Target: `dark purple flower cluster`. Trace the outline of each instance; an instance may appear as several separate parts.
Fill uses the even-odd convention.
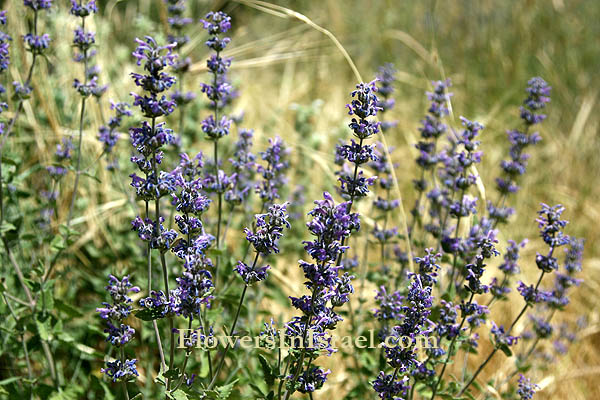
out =
[[[378,133],[380,128],[380,123],[370,118],[376,116],[381,109],[376,93],[377,89],[375,80],[369,83],[361,83],[356,86],[356,90],[351,92],[352,102],[346,106],[349,110],[348,114],[354,116],[349,125],[355,136],[360,140],[357,144],[353,139],[350,144],[338,145],[336,149],[336,163],[342,166],[342,170],[337,172],[340,183],[340,192],[345,199],[350,200],[350,205],[357,198],[366,196],[369,191],[368,187],[374,185],[376,177],[365,177],[363,171],[358,168],[361,164],[377,160],[373,146],[363,144],[364,140]],[[347,165],[344,161],[348,161],[352,166]]]
[[[136,39],[138,46],[132,54],[136,59],[138,66],[144,65],[145,74],[131,73],[134,82],[145,91],[142,96],[132,92],[134,103],[151,122],[145,121],[138,127],[131,127],[129,131],[131,142],[139,154],[131,157],[131,161],[143,172],[144,178],[134,174],[130,175],[132,179],[131,186],[136,189],[137,196],[146,201],[157,200],[175,191],[177,184],[177,174],[159,171],[158,167],[164,157],[162,147],[172,143],[176,140],[172,130],[167,128],[164,122],[156,124],[156,118],[170,114],[176,105],[163,94],[174,84],[175,79],[163,70],[175,62],[176,57],[172,52],[173,44],[160,47],[152,37],[146,37],[144,41]],[[157,215],[156,220],[136,218],[133,223],[141,239],[154,243],[154,247],[165,251],[171,247],[176,237],[176,232],[162,228],[162,217]]]
[[[224,197],[226,201],[233,207],[240,204],[246,200],[254,186],[253,180],[257,164],[255,161],[257,157],[252,152],[252,146],[253,130],[240,129],[238,133],[239,137],[238,141],[234,144],[234,149],[233,157],[229,159],[235,175],[235,180],[231,189],[226,192]]]
[[[509,151],[510,159],[501,161],[500,165],[503,171],[503,176],[496,178],[496,187],[500,194],[502,199],[509,195],[518,191],[517,179],[526,172],[527,163],[530,156],[524,152],[529,146],[538,144],[541,138],[538,132],[529,132],[532,126],[541,122],[545,119],[545,115],[536,112],[544,108],[546,103],[550,101],[549,97],[551,88],[542,78],[536,77],[529,80],[526,91],[528,95],[524,102],[525,106],[520,108],[521,112],[521,117],[525,127],[523,130],[515,129],[506,131],[511,146]],[[506,223],[507,219],[515,212],[511,207],[500,206],[501,200],[495,205],[488,203],[488,210],[490,217],[498,223]]]
[[[575,278],[575,274],[581,271],[581,265],[583,254],[584,240],[573,237],[569,237],[568,246],[566,250],[564,262],[564,272],[557,272],[555,275],[554,287],[552,291],[552,296],[549,302],[548,306],[555,309],[561,309],[569,303],[568,292],[571,287],[579,286],[583,280]]]
[[[112,303],[102,303],[104,306],[96,309],[102,319],[106,320],[107,328],[103,331],[108,334],[107,339],[114,347],[121,347],[127,344],[132,338],[135,333],[135,330],[122,322],[130,315],[132,299],[129,297],[129,293],[138,293],[140,289],[132,285],[127,275],[120,280],[113,275],[109,275],[109,283],[106,289],[109,293],[112,299]],[[138,374],[135,364],[137,360],[127,360],[121,355],[121,359],[111,362],[107,362],[106,367],[101,370],[104,373],[115,382],[120,381],[128,381],[134,379]]]
[[[265,255],[279,252],[278,241],[283,234],[283,229],[292,227],[288,221],[287,209],[287,203],[282,204],[274,204],[270,206],[267,213],[263,214],[257,214],[255,217],[256,221],[254,229],[245,228],[246,240],[251,243],[257,253]]]
[[[34,54],[42,54],[49,46],[51,39],[48,34],[36,35],[28,33],[23,36],[23,42],[27,45],[27,50]]]
[[[52,5],[52,0],[24,0],[24,6],[29,7],[33,10],[36,11],[44,9],[49,9]]]
[[[326,374],[321,372],[317,374],[319,379],[314,376],[314,365],[305,371],[304,361],[307,354],[312,361],[318,357],[320,351],[326,351],[330,354],[334,352],[328,331],[333,330],[342,318],[333,310],[349,301],[349,296],[354,290],[351,283],[352,276],[345,273],[340,277],[339,270],[343,268],[337,264],[338,257],[349,247],[341,245],[359,222],[357,214],[350,213],[348,203],[335,204],[330,194],[325,191],[323,200],[316,200],[314,209],[308,213],[313,219],[306,225],[315,238],[311,241],[305,241],[305,250],[314,259],[312,263],[301,260],[299,263],[306,279],[305,286],[311,290],[311,295],[298,298],[290,297],[294,307],[301,311],[302,315],[294,317],[286,326],[288,336],[306,338],[309,331],[313,337],[314,349],[305,345],[293,354],[295,360],[291,375],[287,377],[289,391],[299,390],[297,383],[302,382],[302,390],[309,391],[319,389],[326,378]],[[298,380],[304,375],[303,381]],[[313,384],[307,385],[310,380]],[[320,383],[315,385],[315,380]]]
[[[348,114],[354,116],[349,125],[356,137],[362,141],[367,138],[378,133],[380,127],[380,123],[376,121],[368,119],[377,115],[377,112],[381,110],[377,96],[375,94],[377,91],[376,80],[366,83],[361,83],[357,85],[355,90],[351,92],[352,101],[345,106],[349,109]]]
[[[394,91],[393,85],[397,79],[395,78],[396,71],[392,63],[387,63],[379,68],[379,73],[377,76],[378,86],[378,93],[380,94],[381,98],[378,105],[382,114],[392,109],[395,104],[395,99],[391,96]],[[383,133],[399,124],[398,121],[392,120],[393,121],[384,120],[382,115],[380,127]]]
[[[141,87],[145,92],[142,96],[132,92],[134,99],[134,105],[140,107],[142,114],[148,118],[155,118],[170,114],[175,109],[175,103],[169,99],[162,93],[170,88],[175,82],[175,78],[163,71],[166,67],[174,65],[177,57],[172,51],[174,44],[172,43],[160,47],[152,37],[146,36],[144,40],[136,38],[137,47],[132,54],[136,59],[137,66],[144,64],[144,69],[148,74],[130,73],[137,86]]]
[[[517,393],[520,397],[520,400],[531,400],[533,397],[537,389],[539,389],[538,385],[532,383],[530,379],[525,377],[524,375],[520,374]]]
[[[550,102],[550,94],[551,88],[543,78],[539,77],[533,77],[528,82],[528,86],[526,90],[528,95],[524,102],[524,107],[522,106],[520,110],[521,112],[521,117],[527,125],[533,125],[541,122],[547,117],[543,114],[538,114],[537,112],[545,107],[546,103]]]
[[[71,0],[71,8],[70,13],[75,16],[79,17],[84,18],[88,16],[93,13],[97,13],[98,9],[95,0],[91,0],[86,4],[80,1],[75,0]]]
[[[424,364],[418,360],[415,345],[418,337],[428,337],[433,331],[433,324],[429,319],[433,305],[432,286],[435,281],[435,272],[437,268],[437,256],[428,251],[426,256],[416,260],[421,266],[419,272],[410,275],[410,281],[406,298],[406,305],[402,306],[401,316],[398,320],[399,324],[393,327],[383,346],[387,363],[395,370],[391,378],[382,370],[378,378],[371,384],[381,399],[393,399],[410,388],[407,378],[413,371],[420,367],[427,369]]]
[[[192,18],[184,17],[184,15],[186,8],[186,0],[164,0],[167,5],[168,19],[168,23],[171,29],[171,31],[168,36],[169,43],[176,43],[176,47],[180,48],[189,42],[189,36],[184,34],[182,32],[185,27],[193,22]]]
[[[9,50],[12,39],[10,35],[1,30],[0,31],[0,74],[7,70],[10,63],[10,54]],[[6,90],[4,86],[0,85],[0,115],[4,110],[8,109],[8,105],[4,99],[4,97]],[[6,15],[7,11],[0,11],[0,25],[6,25],[7,21]],[[4,132],[4,124],[0,130],[0,137]]]
[[[111,154],[113,149],[117,143],[119,138],[119,134],[118,130],[121,125],[123,117],[132,115],[129,104],[125,102],[121,102],[115,103],[111,101],[110,109],[114,112],[114,116],[110,118],[107,125],[103,125],[99,128],[98,135],[98,139],[103,145],[103,152],[107,155]],[[117,157],[114,157],[112,162],[108,165],[107,169],[113,169],[117,167]]]
[[[450,302],[444,300],[440,300],[440,313],[439,317],[437,321],[436,328],[437,334],[442,338],[446,338],[451,340],[458,335],[459,331],[459,324],[457,324],[458,311],[459,307]]]
[[[299,386],[297,390],[302,393],[311,393],[321,388],[327,379],[327,376],[332,372],[329,370],[325,371],[319,367],[312,367],[311,369],[303,372],[298,378],[298,382]]]
[[[169,174],[175,177],[175,190],[171,193],[173,206],[179,214],[175,216],[175,221],[181,234],[180,240],[172,250],[183,263],[184,270],[181,276],[176,279],[178,285],[170,294],[171,303],[176,305],[172,311],[179,315],[192,319],[200,314],[202,305],[210,308],[214,286],[212,273],[213,267],[212,261],[208,256],[208,251],[214,240],[213,236],[205,233],[201,218],[210,206],[210,201],[205,195],[201,175],[204,164],[201,152],[193,158],[184,153],[180,155],[180,164]]]
[[[501,282],[498,282],[497,278],[493,278],[490,284],[490,291],[495,299],[505,300],[506,296],[505,295],[511,292],[510,283],[510,278],[520,272],[518,261],[520,257],[520,250],[525,247],[529,240],[525,239],[518,243],[512,240],[508,240],[508,245],[503,256],[504,260],[498,267],[503,272],[503,278]]]
[[[385,400],[395,400],[404,398],[410,388],[408,382],[409,378],[406,376],[398,379],[396,376],[380,371],[379,375],[372,383],[373,389],[377,392],[380,399]]]
[[[377,306],[373,311],[375,317],[380,321],[388,321],[399,320],[402,316],[402,310],[404,298],[399,291],[395,291],[392,293],[388,294],[384,285],[382,285],[376,293],[375,299]]]
[[[446,133],[447,127],[442,121],[449,113],[449,104],[452,93],[447,92],[451,84],[450,79],[443,81],[432,82],[433,87],[433,91],[426,94],[431,103],[426,116],[421,122],[422,125],[419,129],[421,138],[415,146],[420,153],[415,162],[421,171],[419,179],[413,180],[413,185],[419,194],[411,211],[413,218],[413,227],[416,222],[421,221],[423,212],[422,197],[428,187],[428,181],[426,175],[426,171],[430,171],[434,179],[436,166],[440,160],[440,156],[437,151],[439,138]],[[435,201],[442,194],[438,188],[434,186],[426,197],[431,201],[430,214],[434,217],[441,219],[440,213],[442,204]]]
[[[276,137],[273,139],[269,139],[269,147],[263,152],[259,153],[261,158],[267,165],[258,164],[256,168],[257,172],[261,175],[262,179],[256,186],[256,192],[262,200],[265,205],[272,203],[276,199],[280,199],[280,190],[284,187],[287,182],[286,173],[290,166],[288,158],[289,151],[280,137]]]
[[[26,50],[32,53],[34,57],[43,54],[45,50],[49,47],[51,40],[50,36],[47,34],[39,34],[37,30],[39,24],[35,23],[33,25],[33,32],[29,32],[23,36],[23,41],[25,44]],[[34,12],[34,18],[37,22],[37,15],[40,10],[47,10],[51,8],[52,4],[52,0],[24,0],[24,6],[31,8]],[[3,40],[1,42],[5,42],[11,38],[7,35],[3,33],[0,36]],[[14,82],[15,88],[15,95],[21,99],[22,94],[17,92],[17,86]],[[28,81],[26,84],[21,86],[22,87],[28,88]],[[3,20],[4,20],[3,25],[6,23],[6,19],[4,15]]]
[[[85,18],[93,13],[98,11],[95,0],[92,0],[85,4],[81,1],[71,0],[71,8],[70,13],[75,16],[81,18],[80,26],[74,30],[73,45],[79,52],[74,56],[75,61],[83,63],[85,67],[84,76],[84,80],[74,79],[73,86],[82,97],[86,98],[93,94],[99,97],[106,89],[106,87],[98,87],[98,77],[92,66],[89,65],[91,58],[95,55],[95,51],[90,51],[95,42],[95,33],[90,31],[85,31]]]
[[[207,60],[207,67],[214,77],[211,83],[205,83],[201,84],[201,91],[206,94],[211,103],[211,107],[215,110],[214,116],[212,115],[202,121],[202,130],[207,135],[208,139],[217,141],[224,136],[228,135],[232,121],[228,117],[224,116],[217,118],[217,110],[230,102],[228,99],[232,94],[232,87],[226,79],[226,73],[231,63],[231,58],[222,58],[221,53],[230,41],[230,38],[226,37],[221,38],[220,35],[227,32],[231,27],[231,19],[227,14],[220,12],[209,12],[201,22],[211,36],[206,43],[207,47],[216,52]]]
[[[486,265],[484,260],[500,254],[495,248],[495,244],[498,242],[496,238],[496,231],[490,231],[486,237],[477,244],[480,251],[476,256],[474,262],[466,265],[465,267],[466,271],[466,281],[467,279],[466,289],[472,293],[478,294],[487,293],[489,286],[481,283],[481,278],[485,270]]]
[[[495,346],[500,347],[507,346],[511,346],[517,343],[519,337],[513,336],[507,333],[505,329],[502,325],[498,326],[493,321],[491,331],[494,338]]]

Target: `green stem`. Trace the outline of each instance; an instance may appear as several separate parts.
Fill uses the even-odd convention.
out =
[[[490,353],[483,363],[480,365],[474,374],[464,387],[460,390],[459,396],[461,396],[475,380],[490,360],[491,360],[498,350],[498,347],[495,347]],[[516,318],[515,318],[506,332],[506,335],[509,335],[514,327],[518,321],[526,311],[529,306],[527,302],[521,311]],[[542,271],[535,287],[535,291],[537,294],[538,288],[545,273],[546,272]]]

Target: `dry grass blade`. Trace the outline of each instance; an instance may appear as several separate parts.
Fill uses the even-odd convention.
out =
[[[351,68],[355,76],[359,82],[363,82],[362,77],[355,64],[346,50],[336,37],[331,32],[315,23],[304,15],[288,8],[258,0],[235,0],[240,3],[263,11],[269,10],[276,11],[272,15],[289,17],[298,19],[330,38],[338,49],[342,54]],[[379,137],[383,145],[385,154],[389,161],[391,173],[394,183],[394,190],[400,205],[399,207],[400,213],[400,223],[404,232],[406,247],[408,254],[410,271],[414,271],[413,260],[413,256],[410,242],[406,214],[403,204],[403,200],[393,165],[392,159],[389,152],[388,144],[382,132]]]

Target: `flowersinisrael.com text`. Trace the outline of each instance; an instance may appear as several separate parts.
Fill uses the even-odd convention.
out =
[[[234,347],[238,345],[242,348],[250,349],[252,348],[283,349],[308,347],[313,348],[319,347],[324,350],[329,344],[334,351],[341,347],[345,349],[354,348],[364,349],[369,348],[395,347],[420,349],[439,348],[438,338],[419,336],[412,338],[408,336],[387,336],[383,342],[379,340],[374,330],[368,330],[368,336],[346,336],[340,337],[332,334],[327,340],[319,339],[315,340],[314,332],[309,331],[306,336],[306,340],[300,336],[287,336],[284,329],[277,330],[277,336],[263,336],[259,335],[253,336],[233,336],[225,335],[215,336],[197,335],[190,344],[190,334],[197,334],[198,330],[190,329],[178,329],[178,348],[183,349],[195,348],[200,349],[214,349],[218,347]]]

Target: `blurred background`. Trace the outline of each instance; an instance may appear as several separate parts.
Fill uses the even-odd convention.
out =
[[[447,122],[458,129],[461,115],[484,124],[481,149],[484,153],[480,172],[488,198],[496,198],[493,181],[509,148],[505,131],[519,126],[519,110],[528,78],[541,75],[552,87],[552,100],[547,109],[548,118],[539,128],[543,141],[534,148],[522,189],[511,201],[518,213],[500,235],[502,247],[508,239],[531,239],[520,264],[529,282],[536,276],[535,250],[543,247],[534,221],[540,202],[565,205],[569,234],[586,238],[583,281],[561,319],[572,325],[585,318],[567,355],[538,361],[539,369],[530,377],[542,387],[539,399],[600,399],[597,382],[600,372],[598,295],[600,280],[600,252],[595,244],[600,234],[600,152],[598,107],[600,54],[600,3],[594,0],[457,1],[339,0],[270,2],[276,7],[257,1],[188,1],[189,15],[199,20],[210,9],[222,9],[233,16],[232,42],[225,54],[233,58],[230,76],[239,92],[232,114],[244,113],[243,127],[254,129],[256,150],[266,148],[268,138],[278,135],[289,145],[293,166],[290,188],[303,184],[307,210],[323,190],[335,191],[334,145],[350,136],[345,106],[358,79],[343,52],[353,61],[364,82],[372,80],[381,64],[392,62],[397,70],[396,105],[384,118],[398,120],[398,126],[385,134],[388,144],[395,147],[396,171],[406,213],[416,200],[411,181],[416,175],[414,143],[418,140],[418,126],[429,105],[424,92],[431,89],[431,80],[452,79],[452,113]],[[105,274],[143,272],[140,243],[128,224],[135,210],[128,185],[130,146],[124,132],[118,150],[120,170],[107,172],[105,159],[95,162],[102,149],[96,135],[104,115],[108,115],[108,100],[129,101],[133,86],[128,73],[136,69],[131,56],[135,38],[149,33],[165,42],[167,26],[166,8],[162,1],[98,1],[100,13],[89,20],[97,33],[97,64],[101,67],[100,82],[111,84],[103,100],[91,106],[83,147],[91,178],[82,180],[74,228],[83,233],[71,249],[74,256],[60,264],[56,298],[75,299],[83,314],[71,320],[71,330],[93,349],[103,346],[98,321],[93,311],[102,298]],[[11,147],[22,151],[23,168],[50,164],[56,144],[77,129],[79,100],[70,93],[73,78],[81,76],[80,65],[72,62],[71,38],[77,21],[68,14],[68,1],[55,1],[60,6],[42,23],[53,38],[52,49],[33,81],[35,100],[26,104],[20,134],[12,138]],[[207,79],[205,34],[199,22],[188,29],[191,41],[180,51],[194,62],[184,85],[198,94],[198,100],[187,108],[183,146],[189,154],[210,149],[199,130],[199,121],[207,115],[198,84]],[[302,256],[299,238],[296,243],[285,243],[290,250],[272,261],[274,272],[268,289],[281,291],[281,295],[259,297],[262,313],[249,323],[259,325],[276,310],[285,317],[285,296],[301,294],[302,282],[296,260]],[[353,386],[338,354],[323,362],[333,369],[325,388],[314,399],[338,398]],[[26,32],[24,12],[19,1],[0,2],[9,12],[13,31]],[[511,363],[498,356],[481,377],[482,382],[509,372]],[[511,319],[522,305],[519,295],[491,312]],[[81,356],[90,373],[98,375],[102,356],[94,352]],[[25,72],[19,66],[27,61],[22,52],[15,57],[10,72],[14,80]],[[68,208],[68,189],[73,184],[66,179],[58,214],[63,216]],[[233,222],[230,247],[242,240],[241,225]],[[48,182],[41,176],[32,182],[32,191],[43,191]],[[483,355],[490,345],[482,339]],[[359,207],[363,212],[369,208],[364,200]],[[491,390],[487,398],[499,398]],[[475,355],[469,362],[478,365]]]

